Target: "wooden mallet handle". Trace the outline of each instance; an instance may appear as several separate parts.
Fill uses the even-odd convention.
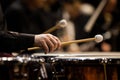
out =
[[[50,33],[62,27],[66,27],[67,25],[67,21],[63,19],[64,20],[59,21],[56,25],[44,32],[43,33],[43,34]]]

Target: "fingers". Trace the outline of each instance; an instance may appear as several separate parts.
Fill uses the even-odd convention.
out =
[[[52,35],[48,35],[49,39],[53,44],[54,46],[53,45],[54,50],[57,49],[58,45],[57,47],[58,42],[56,40]]]
[[[41,42],[41,46],[44,50],[46,54],[47,53],[49,52],[49,49],[45,41],[43,39]]]
[[[55,46],[53,42],[48,38],[45,38],[46,43],[49,49],[49,52],[53,52],[55,50]]]
[[[61,43],[59,39],[56,37],[50,34],[42,34],[40,35],[36,35],[35,38],[35,44],[42,47],[45,51],[45,53],[52,52],[55,50],[60,48],[61,47]]]
[[[54,38],[54,40],[55,38],[57,42],[56,46],[57,44],[57,49],[60,49],[61,47],[61,42],[57,37],[53,36]]]
[[[48,34],[47,36],[48,36],[50,41],[52,42],[53,46],[49,48],[52,50],[53,51],[60,48],[61,44],[60,40],[56,37],[52,35]],[[51,48],[52,48],[53,49],[51,49]]]

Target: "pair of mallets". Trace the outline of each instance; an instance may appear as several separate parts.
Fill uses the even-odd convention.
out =
[[[103,36],[101,35],[95,35],[95,37],[91,38],[83,39],[70,41],[64,42],[61,43],[62,47],[63,46],[75,43],[81,43],[85,42],[96,41],[98,43],[103,41]],[[62,27],[66,27],[67,25],[67,21],[63,19],[64,20],[59,21],[56,25],[44,32],[44,34],[50,33],[56,30],[57,29],[61,28]],[[26,49],[29,51],[42,49],[39,47],[33,47],[31,48]]]

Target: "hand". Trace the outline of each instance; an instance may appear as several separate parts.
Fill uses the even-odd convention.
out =
[[[42,47],[45,51],[45,53],[52,52],[57,49],[60,49],[61,45],[61,44],[60,40],[56,37],[50,34],[41,34],[39,35],[35,35],[35,46],[37,46]]]

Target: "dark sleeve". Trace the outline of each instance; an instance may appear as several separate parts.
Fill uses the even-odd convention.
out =
[[[8,32],[0,31],[0,52],[10,52],[17,51],[25,49],[29,48],[27,47],[32,47],[34,43],[34,35],[22,34],[18,33]]]
[[[22,34],[18,33],[8,32],[5,27],[6,27],[5,24],[5,20],[3,19],[5,19],[3,14],[2,11],[1,4],[0,6],[0,52],[10,52],[17,51],[23,49],[25,49],[29,47],[32,47],[34,43],[34,35]]]

